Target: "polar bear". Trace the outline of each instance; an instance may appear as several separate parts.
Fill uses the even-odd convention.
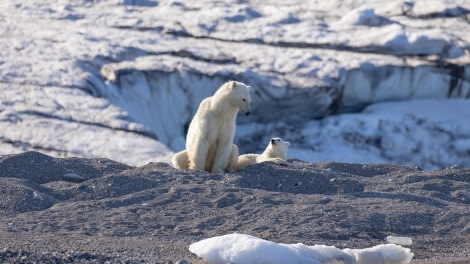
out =
[[[267,161],[274,162],[281,165],[288,166],[288,162],[286,161],[287,157],[287,149],[290,143],[285,141],[278,137],[270,139],[270,142],[262,154],[245,154],[238,157],[238,163],[237,161],[236,171],[242,170],[251,165],[262,162]]]
[[[172,162],[173,166],[177,169],[189,169],[189,164],[188,153],[185,149],[173,155]],[[237,145],[233,144],[231,152],[229,157],[229,161],[227,167],[226,166],[226,171],[235,171],[237,164],[238,160],[239,150]]]
[[[250,87],[240,82],[230,81],[222,85],[212,96],[205,99],[201,102],[198,109],[189,126],[186,141],[186,150],[188,155],[189,169],[196,170],[204,170],[213,173],[223,173],[228,166],[230,154],[233,148],[233,141],[236,125],[236,118],[238,111],[245,115],[251,114],[250,105],[251,100],[250,93]]]

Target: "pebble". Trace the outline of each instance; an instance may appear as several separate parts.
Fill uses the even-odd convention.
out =
[[[44,199],[40,193],[36,191],[34,191],[33,194],[34,199],[43,200],[44,200]]]
[[[130,257],[122,257],[110,256],[103,254],[93,254],[86,252],[75,251],[52,252],[42,252],[40,253],[23,250],[17,251],[6,248],[0,249],[0,263],[120,263],[139,264],[144,262],[138,258]]]

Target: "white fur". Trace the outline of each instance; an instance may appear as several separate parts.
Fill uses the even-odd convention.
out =
[[[173,166],[178,169],[189,169],[189,164],[188,153],[185,149],[173,155],[172,162]],[[238,159],[239,151],[237,145],[233,144],[232,150],[229,157],[229,161],[227,167],[226,166],[226,171],[235,171]]]
[[[250,112],[250,103],[251,99],[249,91],[251,87],[239,82],[231,81],[224,84],[216,91],[214,95],[203,100],[198,109],[190,124],[186,140],[186,148],[188,156],[189,165],[189,169],[198,170],[204,170],[213,173],[222,173],[229,166],[229,158],[233,148],[233,140],[235,132],[236,118],[238,110],[247,116]]]
[[[236,169],[237,171],[245,169],[247,167],[261,162],[268,161],[274,162],[281,165],[288,166],[288,162],[286,161],[287,157],[287,149],[289,145],[289,142],[286,142],[282,139],[277,137],[271,139],[270,142],[262,154],[254,154],[252,153],[239,156]]]

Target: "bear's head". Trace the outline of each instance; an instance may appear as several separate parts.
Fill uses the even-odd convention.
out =
[[[231,90],[230,94],[232,95],[230,96],[232,104],[236,105],[242,114],[247,115],[251,114],[250,105],[251,100],[250,93],[250,89],[251,87],[244,84],[244,83],[234,81],[230,81],[228,85]]]
[[[287,149],[290,143],[285,141],[281,138],[277,137],[271,139],[269,144],[267,148],[269,150],[271,159],[272,158],[276,158],[276,157],[284,159],[287,159]]]

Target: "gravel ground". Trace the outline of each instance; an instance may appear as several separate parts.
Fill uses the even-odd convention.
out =
[[[362,248],[384,243],[383,238],[389,235],[409,236],[413,239],[412,252],[416,255],[412,263],[470,263],[470,169],[449,168],[444,170],[422,171],[416,168],[387,164],[309,163],[291,159],[287,168],[271,163],[258,164],[240,172],[215,175],[198,171],[176,170],[166,163],[153,163],[140,167],[133,167],[106,159],[54,158],[35,152],[0,157],[0,263],[205,263],[187,250],[189,245],[205,238],[236,232],[248,234],[276,242],[335,245],[340,248]]]

